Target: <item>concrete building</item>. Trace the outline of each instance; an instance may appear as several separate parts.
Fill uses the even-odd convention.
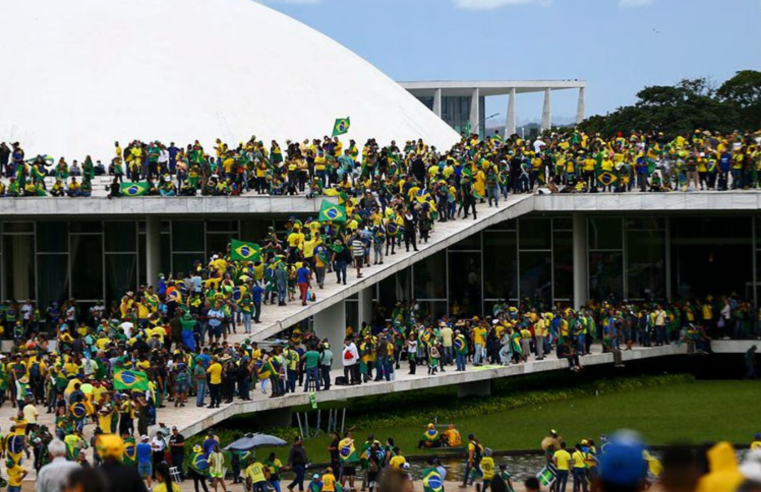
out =
[[[14,20],[6,26],[5,35],[14,43],[0,43],[0,58],[13,61],[14,70],[5,70],[0,78],[0,92],[4,100],[0,114],[0,141],[20,141],[28,156],[43,154],[81,161],[88,155],[107,164],[114,155],[114,140],[124,144],[135,139],[187,145],[198,139],[210,155],[217,137],[232,145],[255,136],[268,146],[272,138],[284,145],[287,138],[300,141],[330,135],[336,118],[351,117],[351,128],[344,141],[352,137],[360,146],[371,136],[384,146],[394,139],[422,138],[444,149],[458,141],[459,136],[390,78],[362,58],[331,39],[301,23],[258,2],[247,0],[86,0],[27,0],[0,3],[0,17]]]
[[[400,82],[400,84],[438,116],[458,132],[469,132],[484,134],[488,117],[485,113],[485,97],[508,95],[508,106],[506,110],[506,127],[504,136],[508,136],[516,133],[516,99],[519,94],[543,92],[544,98],[540,129],[550,129],[552,124],[551,99],[552,91],[578,89],[578,100],[575,120],[577,124],[585,118],[585,96],[586,82],[582,80],[573,80],[534,80],[492,81],[418,81]]]

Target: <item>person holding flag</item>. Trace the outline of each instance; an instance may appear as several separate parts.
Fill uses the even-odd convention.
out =
[[[359,461],[359,457],[356,451],[352,433],[348,431],[344,433],[344,438],[338,444],[339,459],[341,466],[341,472],[340,476],[341,486],[345,488],[347,479],[348,478],[350,491],[355,489],[354,485],[356,473],[356,465]]]

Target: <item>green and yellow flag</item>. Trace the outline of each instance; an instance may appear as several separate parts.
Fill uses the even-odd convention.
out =
[[[331,203],[325,200],[323,200],[319,214],[319,222],[325,222],[329,221],[341,224],[346,223],[347,219],[346,211],[345,207]]]
[[[114,368],[114,390],[141,391],[149,391],[149,382],[146,373],[140,371],[130,370],[119,368]]]
[[[261,261],[261,247],[255,243],[233,240],[231,242],[231,253],[230,257],[232,261]]]
[[[149,186],[147,182],[139,182],[137,183],[122,183],[120,191],[121,191],[121,196],[135,197],[139,196],[143,196],[148,194]]]
[[[349,131],[350,127],[350,117],[344,118],[338,118],[335,122],[332,136],[336,136],[345,134]]]
[[[356,451],[353,441],[349,438],[346,438],[339,442],[339,459],[342,464],[350,464],[359,462],[359,458]]]

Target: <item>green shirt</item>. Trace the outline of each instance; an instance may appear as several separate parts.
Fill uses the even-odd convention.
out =
[[[311,350],[306,352],[304,356],[306,369],[310,369],[317,368],[319,363],[319,354],[316,350]]]

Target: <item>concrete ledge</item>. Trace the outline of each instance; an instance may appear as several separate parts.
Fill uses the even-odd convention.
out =
[[[466,372],[447,372],[432,376],[403,376],[411,379],[402,379],[389,382],[375,382],[354,386],[338,387],[332,386],[330,390],[315,393],[318,404],[397,392],[414,391],[446,386],[488,382],[496,378],[513,377],[529,374],[559,370],[568,370],[567,360],[547,359],[512,366],[477,369],[470,366]],[[192,424],[176,424],[187,438],[236,415],[277,410],[309,405],[309,395],[300,391],[294,394],[289,394],[283,397],[249,402],[237,402],[213,411]],[[622,353],[624,362],[658,357],[677,355],[686,353],[686,346],[670,346],[636,349]],[[600,353],[582,357],[583,366],[613,364],[613,355]],[[339,370],[333,370],[332,377],[339,375]]]
[[[713,352],[723,354],[743,354],[754,345],[756,345],[760,354],[761,352],[761,340],[715,340],[711,342],[711,348]]]

